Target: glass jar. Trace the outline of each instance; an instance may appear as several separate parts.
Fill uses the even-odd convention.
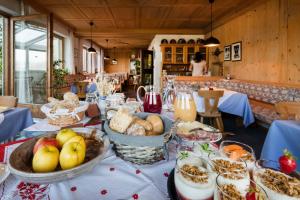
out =
[[[178,120],[187,121],[191,121],[191,122],[196,120],[197,113],[196,109],[196,105],[194,101],[193,97],[191,93],[186,91],[187,90],[181,90],[177,92],[176,97],[174,104],[174,110],[175,110],[174,114],[175,120],[180,119]]]

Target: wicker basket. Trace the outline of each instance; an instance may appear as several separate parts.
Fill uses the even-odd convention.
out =
[[[87,110],[89,103],[87,102],[80,101],[80,106],[76,108],[75,109],[73,112],[63,113],[64,114],[55,113],[51,113],[51,110],[52,106],[50,103],[46,104],[41,107],[41,111],[47,116],[48,122],[50,124],[62,127],[71,125],[75,124],[84,119],[85,115],[85,111]]]
[[[162,135],[156,136],[134,136],[126,135],[113,131],[109,127],[109,122],[107,121],[104,126],[104,129],[110,139],[110,141],[114,144],[113,148],[118,156],[125,160],[133,163],[142,165],[143,164],[152,164],[159,161],[164,159],[168,159],[167,143],[168,143],[174,134],[174,131],[172,127],[173,121],[164,116],[160,116],[164,123],[165,131]],[[150,113],[137,113],[136,115],[141,118],[145,119]]]
[[[53,119],[48,117],[47,116],[48,122],[48,123],[54,125],[62,127],[70,125],[77,123],[82,120],[83,120],[83,119],[85,115],[85,111],[84,111],[77,113],[77,117],[74,117],[70,115],[64,115],[58,116],[58,117]]]

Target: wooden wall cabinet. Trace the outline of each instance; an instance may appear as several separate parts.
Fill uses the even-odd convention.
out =
[[[172,75],[186,76],[190,76],[192,73],[189,68],[190,64],[190,61],[194,59],[194,56],[197,51],[201,52],[204,56],[207,62],[208,62],[208,50],[206,47],[194,44],[162,44],[161,47],[162,54],[163,70],[166,70],[167,74]]]
[[[194,54],[199,51],[203,53],[205,56],[207,61],[208,57],[207,50],[207,48],[203,46],[187,44],[162,44],[161,47],[162,54],[162,58],[163,64],[189,64],[192,59],[194,58]]]

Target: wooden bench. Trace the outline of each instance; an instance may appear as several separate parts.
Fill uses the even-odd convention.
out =
[[[264,82],[255,81],[235,80],[226,80],[220,77],[192,77],[189,79],[178,77],[175,82],[175,88],[189,88],[196,91],[204,87],[217,87],[235,91],[247,94],[255,117],[257,120],[266,124],[271,124],[273,120],[280,118],[275,109],[275,104],[281,102],[300,102],[300,85],[287,84]]]

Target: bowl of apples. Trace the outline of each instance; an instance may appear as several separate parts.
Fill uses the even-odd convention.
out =
[[[50,132],[38,137],[30,139],[19,146],[12,152],[9,159],[8,166],[11,173],[17,178],[27,182],[43,184],[58,182],[73,178],[91,170],[97,163],[102,160],[109,146],[109,139],[102,131],[88,128],[74,128],[72,129],[63,129],[57,132]]]

